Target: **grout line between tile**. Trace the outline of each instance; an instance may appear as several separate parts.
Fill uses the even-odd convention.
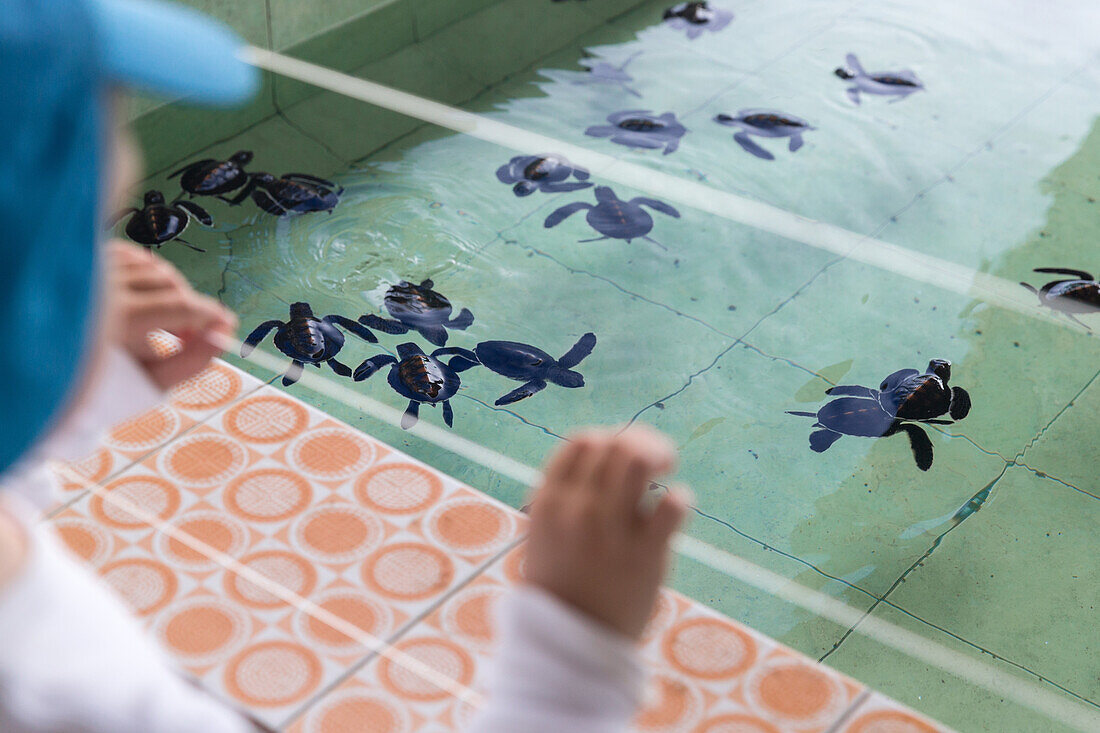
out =
[[[853,717],[860,707],[864,705],[868,699],[872,696],[873,692],[870,688],[865,687],[857,696],[847,708],[823,733],[836,733],[841,730],[842,726],[848,722]]]

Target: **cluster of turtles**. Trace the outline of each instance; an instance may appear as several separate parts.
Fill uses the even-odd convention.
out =
[[[594,350],[596,335],[586,332],[564,355],[556,359],[538,347],[518,342],[494,340],[481,342],[472,349],[446,346],[448,329],[465,330],[474,322],[474,315],[465,307],[455,316],[450,301],[436,290],[431,279],[415,284],[403,281],[388,288],[383,302],[390,319],[372,314],[361,316],[357,321],[340,315],[316,316],[308,303],[300,302],[290,305],[289,321],[269,320],[256,327],[243,342],[240,356],[247,357],[270,332],[275,331],[274,342],[277,348],[293,361],[281,381],[287,387],[300,379],[305,365],[326,363],[336,374],[362,382],[388,366],[388,385],[409,401],[400,425],[407,430],[417,423],[420,405],[441,406],[445,424],[453,426],[453,412],[450,402],[461,386],[459,373],[480,365],[501,376],[523,384],[494,401],[497,406],[507,405],[532,396],[552,384],[572,389],[584,386],[584,377],[573,369]],[[366,359],[354,370],[336,359],[346,341],[342,329],[370,343],[378,343],[374,330],[397,336],[414,330],[437,348],[429,353],[412,341],[398,344],[396,357],[386,352]]]
[[[161,191],[152,190],[145,192],[142,208],[131,207],[117,213],[109,223],[112,227],[126,217],[130,217],[124,230],[130,239],[149,248],[158,248],[170,241],[175,241],[200,252],[205,251],[180,238],[193,218],[204,226],[213,226],[213,219],[203,207],[181,197],[213,196],[235,207],[251,196],[253,202],[265,212],[277,216],[323,211],[331,212],[337,204],[344,189],[333,182],[309,174],[287,173],[280,177],[264,172],[247,172],[245,168],[253,159],[252,151],[240,150],[225,160],[205,159],[194,162],[170,174],[169,178],[180,177],[181,192],[173,202],[166,202]]]

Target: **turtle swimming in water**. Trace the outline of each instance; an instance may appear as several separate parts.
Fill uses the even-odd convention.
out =
[[[648,110],[628,110],[608,115],[608,125],[593,126],[586,129],[585,134],[594,137],[609,137],[611,142],[633,148],[656,149],[664,148],[663,154],[668,155],[678,148],[680,138],[688,131],[676,119],[675,114],[670,111],[657,116]]]
[[[285,355],[292,359],[292,364],[282,378],[282,384],[288,387],[300,379],[305,364],[313,364],[319,368],[322,362],[327,363],[335,373],[341,376],[352,376],[352,369],[335,359],[345,342],[344,334],[336,327],[341,327],[371,343],[377,343],[377,337],[367,329],[351,319],[336,314],[317,319],[308,303],[299,302],[290,305],[290,321],[270,320],[263,323],[253,330],[243,342],[240,353],[242,357],[247,357],[272,329],[277,329],[274,340],[276,347]]]
[[[191,196],[199,195],[221,196],[247,184],[250,176],[243,168],[253,160],[253,152],[246,150],[235,152],[228,160],[205,159],[194,162],[170,174],[169,179],[180,175],[180,187]]]
[[[815,129],[808,122],[797,117],[773,110],[759,109],[742,110],[735,116],[720,114],[715,117],[715,121],[722,125],[742,128],[732,137],[744,149],[760,159],[774,160],[774,155],[752,140],[751,136],[774,138],[789,138],[789,151],[794,152],[803,146],[803,132]]]
[[[686,29],[688,39],[693,40],[698,37],[706,30],[713,32],[719,31],[726,27],[734,17],[732,12],[718,8],[711,9],[706,1],[701,2],[684,2],[665,10],[663,16],[664,22],[671,27],[678,29]]]
[[[638,196],[628,201],[620,200],[609,186],[597,186],[595,190],[596,206],[585,202],[574,202],[561,207],[551,213],[544,222],[544,228],[552,228],[579,210],[587,210],[586,220],[589,225],[603,236],[579,241],[584,242],[598,241],[609,238],[624,239],[629,243],[635,238],[641,238],[667,250],[665,246],[648,236],[654,225],[652,217],[641,206],[646,206],[677,219],[681,215],[675,208],[658,200]]]
[[[635,79],[626,71],[626,67],[643,52],[639,51],[631,55],[627,59],[617,66],[604,61],[599,61],[589,64],[585,64],[586,59],[582,59],[581,63],[588,69],[583,78],[573,80],[572,84],[605,84],[619,86],[625,91],[637,97],[641,97],[640,93],[629,86]]]
[[[163,194],[155,189],[144,193],[144,206],[140,209],[131,207],[118,212],[109,223],[113,226],[126,217],[131,216],[125,227],[125,232],[130,239],[150,249],[154,247],[158,248],[170,241],[176,241],[198,252],[206,251],[180,238],[193,217],[203,226],[212,226],[213,220],[207,211],[193,202],[185,201],[166,203]]]
[[[307,174],[297,173],[286,173],[280,179],[268,173],[255,173],[250,175],[248,183],[239,194],[228,202],[236,206],[251,194],[253,201],[266,212],[277,216],[322,211],[331,212],[339,201],[343,188],[330,181]]]
[[[447,298],[435,290],[432,279],[427,279],[417,285],[404,281],[390,287],[383,298],[384,307],[394,320],[384,319],[373,314],[361,316],[359,320],[363,325],[389,334],[404,334],[411,330],[416,330],[431,343],[437,346],[444,346],[448,338],[447,329],[464,330],[474,322],[474,316],[467,308],[463,308],[456,317],[451,318],[452,306]]]
[[[839,67],[834,72],[837,77],[854,82],[847,90],[847,95],[854,104],[859,105],[861,91],[869,94],[895,97],[890,102],[900,101],[913,93],[925,89],[913,71],[908,70],[866,73],[855,54],[847,54],[846,59],[846,67]]]
[[[888,437],[903,431],[908,435],[916,464],[920,470],[927,471],[933,463],[933,446],[924,429],[916,423],[946,424],[966,418],[971,408],[970,395],[962,388],[949,386],[951,363],[945,360],[933,359],[924,374],[912,369],[898,370],[884,379],[877,390],[859,385],[838,385],[825,391],[832,396],[842,395],[824,405],[818,412],[787,411],[794,416],[814,417],[816,430],[810,436],[811,450],[822,453],[844,435],[863,437]],[[951,420],[939,419],[944,414],[950,415]]]
[[[1100,311],[1100,283],[1088,271],[1060,268],[1036,268],[1033,272],[1069,276],[1068,279],[1059,279],[1046,284],[1038,291],[1032,285],[1022,282],[1020,284],[1038,297],[1041,306],[1048,307],[1063,314],[1068,318],[1091,332],[1091,328],[1077,318],[1075,314],[1083,315]]]
[[[544,389],[551,383],[568,388],[578,388],[584,386],[584,376],[572,369],[591,353],[596,343],[596,336],[592,333],[586,333],[560,359],[555,359],[546,352],[531,345],[509,341],[490,341],[479,343],[474,350],[477,362],[495,373],[510,379],[524,382],[524,384],[495,401],[496,406],[508,405],[531,396]],[[455,356],[449,364],[453,367],[467,364],[464,356]]]
[[[407,430],[417,423],[420,404],[434,405],[442,404],[444,421],[449,427],[453,426],[453,411],[449,401],[457,392],[460,386],[458,373],[474,366],[479,362],[472,351],[455,347],[437,349],[429,355],[414,343],[405,343],[397,346],[398,356],[383,354],[365,360],[354,372],[354,381],[362,381],[372,376],[384,366],[391,365],[388,377],[389,384],[399,394],[410,401],[401,421],[401,427]],[[438,357],[451,354],[456,355],[457,363],[453,366],[443,362]]]
[[[589,187],[594,184],[587,181],[590,173],[585,169],[571,164],[563,157],[551,154],[529,156],[516,156],[497,170],[496,177],[503,183],[514,183],[513,190],[516,196],[522,197],[538,191],[549,193],[569,192]],[[568,180],[571,176],[578,180],[572,182]]]

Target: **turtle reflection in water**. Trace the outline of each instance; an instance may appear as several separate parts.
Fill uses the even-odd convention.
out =
[[[908,435],[916,464],[920,470],[927,471],[933,463],[933,446],[925,431],[918,423],[943,425],[964,419],[972,408],[969,394],[962,388],[949,386],[951,363],[945,360],[933,359],[924,373],[911,369],[900,370],[888,376],[877,389],[854,385],[840,385],[826,390],[826,394],[839,397],[829,402],[816,412],[788,411],[792,415],[815,418],[815,431],[810,434],[810,449],[821,454],[844,435],[860,437],[888,437],[903,431]],[[942,415],[950,415],[950,420],[941,419]]]
[[[1068,318],[1091,332],[1091,328],[1077,318],[1075,314],[1083,315],[1100,311],[1100,283],[1088,271],[1062,268],[1036,268],[1033,272],[1068,276],[1063,279],[1051,281],[1038,290],[1030,284],[1021,282],[1020,284],[1038,297],[1041,306],[1048,307],[1063,314]]]
[[[667,9],[663,15],[664,22],[670,27],[678,29],[685,29],[689,41],[697,38],[706,30],[713,32],[719,31],[726,27],[734,17],[732,12],[719,8],[710,8],[708,2],[702,1],[682,3]]]

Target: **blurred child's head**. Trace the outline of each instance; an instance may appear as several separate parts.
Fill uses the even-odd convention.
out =
[[[0,19],[0,127],[6,139],[0,150],[0,436],[0,475],[8,469],[53,427],[78,396],[93,370],[99,308],[97,247],[106,213],[125,203],[128,188],[140,177],[139,155],[116,115],[112,88],[126,86],[206,104],[233,104],[247,99],[257,86],[257,72],[236,57],[243,44],[227,29],[186,8],[143,0],[5,0]]]

